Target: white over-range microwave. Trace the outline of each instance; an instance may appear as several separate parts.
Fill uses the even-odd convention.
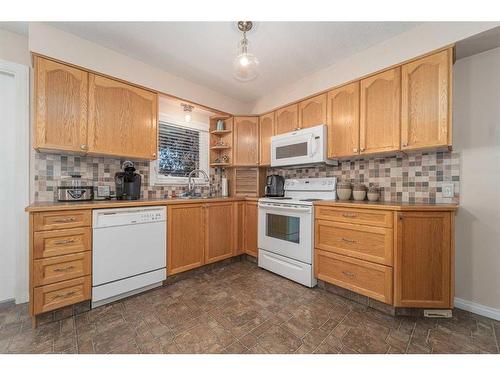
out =
[[[271,137],[271,167],[304,165],[324,163],[331,164],[336,164],[337,162],[327,158],[327,130],[325,124],[316,126],[300,130]]]

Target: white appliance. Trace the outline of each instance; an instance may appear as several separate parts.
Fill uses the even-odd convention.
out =
[[[313,260],[314,238],[314,209],[313,202],[319,200],[336,200],[336,177],[328,178],[288,179],[284,183],[285,193],[284,197],[268,197],[259,199],[258,206],[258,246],[259,250],[258,263],[259,267],[263,268],[309,287],[315,286],[317,282],[314,276]]]
[[[337,164],[337,162],[327,158],[327,130],[325,125],[320,125],[313,127],[278,135],[271,137],[271,167],[286,166],[293,166],[297,165],[325,163],[330,164]]]
[[[93,210],[93,254],[92,307],[96,307],[142,291],[162,285],[162,281],[166,279],[166,208],[162,206],[148,207]]]

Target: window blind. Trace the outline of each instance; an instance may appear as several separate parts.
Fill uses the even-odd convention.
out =
[[[187,177],[192,170],[197,169],[206,169],[208,154],[208,132],[197,129],[184,127],[164,122],[159,122],[159,145],[158,174],[170,177]]]

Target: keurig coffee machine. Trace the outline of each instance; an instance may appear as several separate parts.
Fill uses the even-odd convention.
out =
[[[140,198],[141,180],[141,176],[137,173],[135,173],[135,167],[131,161],[125,161],[122,166],[123,171],[115,173],[116,197],[119,200],[136,200]]]

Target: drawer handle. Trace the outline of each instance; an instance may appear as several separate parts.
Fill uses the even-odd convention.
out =
[[[76,241],[73,239],[68,239],[66,240],[59,240],[54,242],[54,244],[59,245],[64,245],[73,243]]]
[[[57,294],[54,298],[54,299],[65,298],[72,296],[77,293],[75,292],[77,291],[73,291],[69,292],[60,294]]]
[[[343,213],[343,215],[341,216],[346,217],[351,217],[349,218],[357,217],[358,215],[354,213]]]
[[[355,275],[354,273],[347,271],[342,271],[342,275],[343,274],[346,276],[350,277],[354,277]]]
[[[75,267],[71,265],[72,266],[69,266],[61,268],[56,268],[55,267],[54,272],[66,272],[70,270],[75,268]]]
[[[76,220],[76,218],[74,217],[67,217],[65,218],[55,219],[54,222],[59,223],[63,223],[72,222]]]
[[[357,240],[350,239],[348,238],[342,237],[341,240],[345,242],[352,243],[357,243]]]

